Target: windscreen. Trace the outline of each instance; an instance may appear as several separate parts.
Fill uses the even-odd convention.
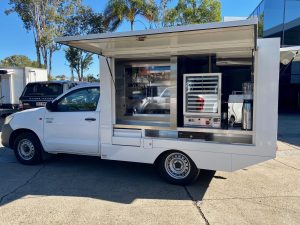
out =
[[[50,84],[46,83],[31,83],[33,84],[28,84],[25,91],[24,96],[57,96],[63,93],[63,84],[53,83]]]

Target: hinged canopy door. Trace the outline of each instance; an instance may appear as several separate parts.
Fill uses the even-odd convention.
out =
[[[132,32],[112,33],[98,34],[83,36],[63,37],[56,39],[57,42],[66,45],[85,50],[97,54],[117,58],[133,58],[156,57],[191,54],[212,53],[226,51],[248,51],[256,48],[257,24],[257,20],[251,18],[251,20],[228,22],[193,25],[183,26],[153,30],[137,31]]]

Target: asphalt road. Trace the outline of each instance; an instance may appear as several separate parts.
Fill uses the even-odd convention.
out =
[[[278,155],[276,159],[232,173],[204,171],[203,170],[197,182],[192,185],[185,187],[170,185],[161,180],[152,166],[140,164],[106,161],[91,157],[59,155],[39,166],[25,166],[17,163],[11,150],[1,147],[0,152],[0,224],[135,224],[230,224],[279,224],[298,225],[300,220],[300,150],[299,139],[293,135],[300,132],[300,126],[294,127],[300,120],[300,116],[296,117],[296,122],[292,123],[289,116],[284,116],[280,119],[284,121],[279,130]]]

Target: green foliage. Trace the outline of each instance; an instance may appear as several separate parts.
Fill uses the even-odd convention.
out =
[[[72,71],[72,73],[75,71],[78,77],[79,82],[80,81],[83,81],[84,73],[89,67],[93,62],[93,55],[90,53],[82,52],[84,51],[71,47],[69,47],[69,48],[65,50],[65,56],[68,62],[69,62],[69,66]]]
[[[110,29],[104,25],[104,16],[100,13],[95,13],[90,7],[86,7],[81,5],[79,7],[78,5],[76,12],[72,15],[66,19],[66,22],[63,34],[66,36],[75,35],[82,35],[86,34],[103,33]]]
[[[163,19],[165,26],[171,26],[191,24],[200,23],[217,22],[221,21],[221,4],[219,0],[179,0],[177,5],[173,8],[166,10],[165,14]]]
[[[105,21],[108,26],[112,29],[116,29],[124,20],[129,21],[131,26],[131,30],[134,30],[134,23],[137,22],[137,16],[141,16],[150,22],[153,21],[157,21],[158,17],[158,7],[154,0],[109,0],[109,1],[104,11],[104,15],[106,19]]]
[[[37,61],[33,61],[28,58],[27,56],[21,55],[13,55],[8,57],[7,57],[0,61],[0,67],[36,67],[34,68],[38,67],[38,65]],[[42,66],[43,68],[43,65]]]
[[[78,5],[81,5],[82,0],[9,0],[10,9],[6,10],[6,14],[16,12],[23,22],[25,28],[29,33],[29,31],[33,32],[34,39],[36,48],[37,60],[39,67],[41,67],[41,58],[48,71],[51,76],[52,64],[52,54],[60,48],[55,44],[54,39],[57,36],[61,36],[65,27],[66,18],[72,14]]]
[[[77,8],[76,13],[69,17],[66,22],[66,26],[63,34],[67,36],[72,35],[82,35],[94,33],[102,33],[109,29],[108,27],[104,25],[104,16],[100,13],[95,13],[90,7],[86,7],[81,5]],[[79,81],[83,81],[84,77],[84,72],[87,71],[90,66],[93,62],[93,55],[82,50],[70,47],[65,50],[65,56],[69,64],[70,70],[71,68],[72,78],[74,77],[74,71],[77,75]]]
[[[66,80],[66,76],[64,75],[58,75],[54,78],[56,78],[56,80]]]
[[[56,79],[52,76],[48,74],[48,81],[51,81]]]
[[[172,1],[170,0],[160,0],[159,9],[159,18],[157,22],[157,26],[159,27],[163,27],[167,26],[165,24],[165,18],[167,13],[168,7],[168,3]]]
[[[88,74],[84,79],[85,81],[93,83],[94,82],[98,82],[101,80],[99,78],[95,78],[92,74]]]
[[[264,34],[264,13],[259,16],[258,27],[258,37],[263,38]]]

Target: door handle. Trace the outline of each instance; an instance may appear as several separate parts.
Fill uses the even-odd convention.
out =
[[[86,121],[96,121],[96,118],[85,118]]]

